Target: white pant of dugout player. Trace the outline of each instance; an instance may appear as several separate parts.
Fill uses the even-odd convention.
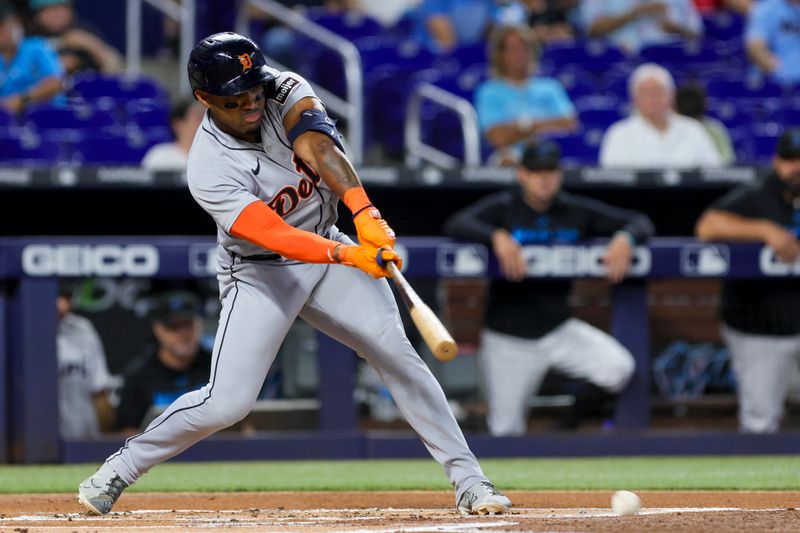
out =
[[[235,423],[247,415],[256,399],[268,370],[290,326],[298,315],[315,328],[351,347],[374,367],[391,392],[401,412],[420,437],[431,454],[443,467],[456,492],[456,502],[471,485],[486,479],[450,411],[442,389],[406,337],[394,297],[386,280],[376,280],[356,269],[342,265],[294,264],[275,262],[243,262],[237,260],[231,271],[219,276],[222,307],[214,349],[209,383],[200,389],[181,396],[140,434],[132,437],[106,461],[126,483],[130,484],[154,466],[176,455],[207,436]],[[348,240],[333,227],[333,239]]]
[[[548,370],[554,368],[573,378],[582,378],[612,393],[617,393],[623,389],[633,374],[635,367],[633,356],[613,337],[581,320],[571,318],[549,333],[538,339],[525,339],[486,329],[482,332],[480,355],[480,363],[485,382],[488,405],[488,428],[493,435],[523,435],[527,428],[528,398],[537,392]]]
[[[739,425],[742,432],[755,433],[774,433],[779,431],[784,411],[784,405],[792,380],[797,376],[797,366],[800,361],[800,335],[777,336],[748,334],[723,325],[722,334],[728,348],[733,370],[737,381],[737,394],[739,406]]]

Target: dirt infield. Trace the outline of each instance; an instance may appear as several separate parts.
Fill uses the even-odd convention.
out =
[[[594,531],[598,532],[667,531],[800,531],[800,492],[732,492],[688,491],[673,492],[639,491],[643,508],[638,516],[614,517],[609,508],[611,492],[538,492],[508,491],[516,507],[507,515],[462,517],[455,510],[451,492],[431,492],[151,493],[125,493],[111,514],[105,517],[91,517],[83,513],[72,495],[0,495],[0,532],[56,532],[110,531],[117,533],[128,531],[183,529],[190,531],[265,531],[317,532],[325,531],[372,533],[398,531],[420,532],[431,531],[461,532],[472,531]]]

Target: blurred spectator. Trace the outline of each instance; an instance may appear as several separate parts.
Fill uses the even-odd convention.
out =
[[[800,0],[763,0],[756,3],[748,19],[746,33],[746,44],[749,57],[758,68],[779,83],[792,84],[800,82]]]
[[[48,38],[52,46],[56,49],[67,72],[72,73],[83,70],[89,70],[110,73],[122,70],[123,66],[122,56],[117,50],[103,41],[98,30],[84,22],[78,20],[71,0],[30,0],[30,8],[33,13],[33,33]]]
[[[653,225],[645,215],[612,207],[595,200],[561,191],[560,149],[552,140],[527,145],[517,172],[517,187],[491,195],[455,214],[446,222],[444,230],[450,236],[491,245],[505,279],[494,279],[490,286],[485,328],[482,333],[480,359],[486,383],[489,408],[488,425],[493,435],[519,435],[526,431],[528,397],[537,392],[548,369],[555,368],[572,377],[586,380],[612,393],[619,392],[626,385],[634,370],[633,356],[612,337],[588,324],[570,316],[567,299],[572,283],[567,280],[526,278],[528,268],[522,246],[576,243],[589,237],[611,237],[604,258],[607,278],[614,283],[621,282],[631,265],[634,244],[642,242],[653,234]]]
[[[448,52],[459,46],[478,44],[484,41],[491,28],[492,22],[498,12],[498,7],[493,0],[422,0],[421,5],[411,13],[414,23],[414,36],[434,52]]]
[[[13,113],[19,113],[30,103],[50,100],[62,90],[62,82],[63,68],[56,54],[44,39],[37,37],[25,37],[22,24],[15,7],[6,0],[0,0],[0,67],[0,105]]]
[[[741,15],[747,15],[755,2],[755,0],[694,0],[694,3],[699,11],[704,14],[711,13],[717,10],[726,9],[737,13]]]
[[[735,156],[732,143],[726,126],[718,120],[707,115],[706,100],[706,93],[702,86],[695,84],[685,84],[677,90],[675,101],[676,111],[682,115],[699,121],[711,138],[720,156],[722,165],[729,165],[735,162]]]
[[[796,279],[764,279],[760,280],[726,280],[723,284],[720,313],[723,324],[722,330],[738,385],[739,422],[741,431],[756,433],[773,433],[779,430],[787,392],[800,358],[800,285]],[[800,127],[786,130],[779,141],[770,174],[757,183],[740,186],[712,204],[699,220],[696,227],[696,237],[706,240],[759,241],[771,248],[779,261],[797,266],[800,253]]]
[[[394,26],[407,14],[414,9],[420,4],[421,0],[343,0],[344,6],[351,11],[362,13],[378,21],[384,26],[389,28]]]
[[[577,124],[573,104],[560,82],[554,79],[535,75],[537,65],[535,43],[530,29],[522,26],[505,26],[496,28],[492,33],[490,44],[490,56],[493,78],[482,83],[476,90],[475,102],[481,129],[489,142],[498,151],[492,156],[493,161],[502,164],[518,162],[522,148],[522,142],[542,133],[574,130]]]
[[[498,23],[502,25],[527,25],[532,29],[537,41],[541,43],[560,41],[571,41],[574,37],[574,31],[569,21],[570,11],[577,5],[577,0],[516,0],[503,7],[497,16]]]
[[[58,374],[58,405],[61,436],[66,439],[89,439],[98,437],[101,431],[111,431],[114,426],[114,412],[109,402],[109,391],[114,387],[107,366],[106,357],[100,337],[91,322],[87,319],[71,312],[71,302],[73,285],[61,282],[57,302],[58,324],[56,337]]]
[[[121,391],[118,413],[118,425],[121,431],[128,433],[135,432],[148,423],[162,410],[183,394],[200,388],[209,382],[211,354],[201,347],[202,323],[197,296],[187,292],[168,292],[157,297],[152,312],[152,329],[156,342],[145,354],[131,362],[124,372],[124,385]]]
[[[168,170],[185,171],[189,152],[196,132],[203,120],[205,108],[198,103],[192,98],[185,98],[176,102],[173,106],[170,113],[170,124],[175,140],[171,142],[157,144],[148,150],[142,161],[142,167],[149,170]]]
[[[722,160],[710,136],[698,121],[679,115],[673,110],[675,91],[674,81],[668,70],[649,62],[636,68],[629,79],[629,91],[635,111],[627,118],[612,125],[603,137],[600,154],[600,164],[604,167],[637,168],[673,168],[712,167],[721,165]]]
[[[638,0],[581,0],[581,18],[587,34],[593,38],[606,38],[613,44],[631,54],[635,54],[643,47],[670,43],[700,37],[704,31],[701,17],[691,0],[666,0],[662,1]]]

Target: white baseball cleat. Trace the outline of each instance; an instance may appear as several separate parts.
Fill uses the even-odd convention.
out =
[[[463,494],[458,503],[458,509],[462,515],[472,515],[502,514],[507,512],[512,506],[511,500],[501,493],[488,481],[482,481],[474,484]]]
[[[79,487],[77,501],[87,509],[91,514],[102,515],[109,513],[112,507],[128,484],[123,481],[120,477],[109,465],[104,463],[97,472],[85,480]]]

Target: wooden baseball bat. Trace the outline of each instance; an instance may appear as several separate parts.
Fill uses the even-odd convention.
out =
[[[425,304],[394,263],[389,261],[387,267],[398,290],[410,314],[412,319],[422,336],[426,344],[436,358],[442,361],[448,361],[458,356],[458,347],[453,338],[429,306]]]

